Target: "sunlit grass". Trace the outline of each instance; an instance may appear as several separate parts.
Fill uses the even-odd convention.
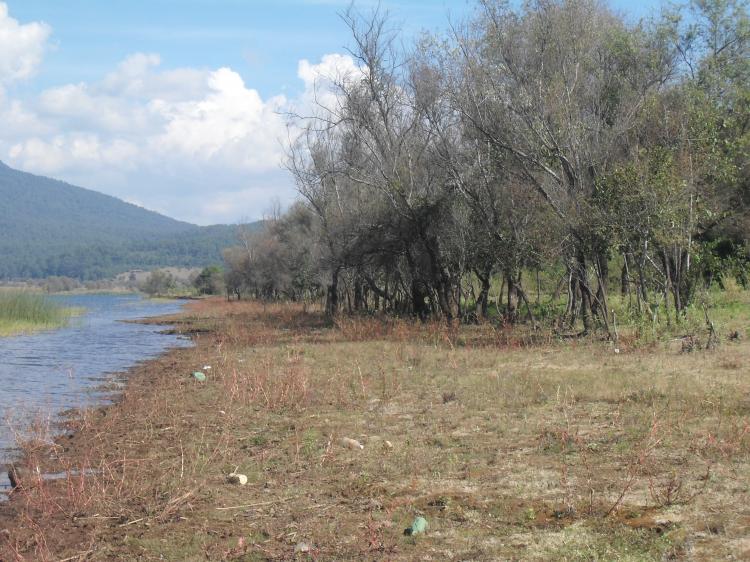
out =
[[[635,289],[625,295],[621,293],[618,279],[610,277],[606,301],[611,330],[632,343],[647,345],[690,336],[706,337],[711,323],[721,338],[734,333],[744,337],[750,337],[750,327],[747,323],[747,311],[750,304],[750,291],[743,287],[734,278],[725,278],[721,287],[716,283],[707,288],[701,283],[695,288],[691,303],[679,314],[675,313],[673,298],[664,299],[663,294],[651,295],[652,303],[638,302]],[[526,273],[522,286],[528,297],[532,315],[540,327],[554,328],[559,331],[565,331],[558,322],[566,313],[568,294],[560,287],[561,275],[540,274],[538,286],[532,271]],[[492,282],[488,315],[491,321],[500,324],[507,313],[507,287],[496,277]],[[528,308],[524,302],[520,301],[516,304],[521,322],[514,327],[517,332],[529,323]],[[463,304],[464,311],[471,312],[476,308],[476,301],[470,296]],[[474,280],[474,285],[467,289],[467,294],[474,295],[479,293],[478,281]],[[569,332],[574,332],[582,327],[579,319],[575,327],[566,326]],[[605,325],[598,319],[597,328],[600,334],[605,333]]]
[[[0,337],[28,333],[43,330],[58,328],[67,325],[71,317],[81,312],[79,311],[63,307],[41,294],[23,291],[0,291]]]

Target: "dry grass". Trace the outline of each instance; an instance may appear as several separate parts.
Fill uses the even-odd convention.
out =
[[[196,347],[171,353],[136,370],[118,406],[80,413],[67,422],[71,433],[52,444],[28,441],[25,465],[65,475],[56,481],[31,475],[0,521],[0,559],[5,560],[359,560],[588,560],[739,559],[750,556],[750,380],[746,375],[750,346],[744,341],[724,344],[714,352],[681,353],[673,346],[615,351],[601,342],[559,342],[534,334],[520,336],[487,327],[454,328],[383,319],[346,319],[329,329],[318,315],[292,306],[202,301],[174,320],[176,329],[195,335]],[[406,538],[402,533],[416,515],[425,515],[430,525],[427,535]],[[226,485],[225,476],[236,469],[250,478],[247,487]],[[195,382],[188,374],[210,364],[206,383]],[[341,446],[344,436],[363,443],[362,451]],[[311,547],[309,553],[294,552],[302,541]]]

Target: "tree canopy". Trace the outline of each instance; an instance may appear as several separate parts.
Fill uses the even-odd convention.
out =
[[[696,0],[679,7],[665,8],[658,17],[632,23],[599,0],[534,0],[518,6],[499,0],[480,0],[475,19],[453,27],[445,36],[427,35],[407,46],[382,9],[363,15],[351,7],[343,16],[351,31],[356,70],[334,76],[312,115],[297,116],[291,125],[302,133],[289,146],[288,168],[296,179],[301,201],[287,213],[268,222],[267,229],[226,253],[230,284],[270,298],[325,294],[328,314],[335,315],[345,298],[349,307],[465,319],[486,315],[492,280],[501,282],[505,320],[534,319],[524,275],[536,272],[557,280],[557,293],[567,293],[567,307],[558,320],[565,326],[610,330],[609,298],[615,278],[639,315],[658,309],[679,319],[700,289],[731,275],[747,282],[750,225],[749,150],[750,112],[750,30],[747,3],[740,0]]]

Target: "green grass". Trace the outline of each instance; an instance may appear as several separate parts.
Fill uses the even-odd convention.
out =
[[[705,343],[709,330],[706,314],[720,338],[735,333],[744,338],[750,337],[750,328],[747,323],[747,311],[750,306],[750,291],[744,289],[734,278],[725,279],[723,289],[716,284],[708,288],[698,286],[691,302],[682,314],[676,317],[671,295],[666,304],[661,296],[657,297],[658,305],[655,309],[649,309],[644,302],[639,312],[635,296],[620,295],[618,275],[610,275],[607,302],[610,322],[615,317],[618,335],[633,345],[647,346],[689,336],[697,337]],[[565,313],[568,297],[564,287],[558,292],[561,272],[541,274],[539,288],[533,273],[526,271],[523,277],[522,286],[528,297],[532,314],[541,327],[552,327]],[[507,309],[507,292],[500,279],[495,277],[492,281],[488,314],[491,321],[500,322]],[[522,324],[527,321],[527,308],[524,302],[518,301],[518,314]],[[462,304],[465,311],[473,311],[476,304],[470,295]],[[478,281],[473,279],[473,290],[466,289],[469,294],[479,294]],[[569,331],[583,328],[579,318],[576,326]],[[601,333],[603,326],[599,322],[598,329]],[[620,268],[612,268],[615,273]]]
[[[0,291],[0,337],[62,327],[66,325],[75,311],[59,305],[43,295],[31,292],[10,290],[12,291]]]

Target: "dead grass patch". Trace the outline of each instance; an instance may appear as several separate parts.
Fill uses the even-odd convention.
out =
[[[725,360],[723,350],[685,354],[659,347],[618,353],[597,342],[534,342],[483,326],[461,328],[377,318],[344,319],[329,327],[320,314],[293,306],[208,300],[192,303],[183,315],[171,319],[175,330],[194,335],[195,348],[171,352],[134,370],[120,401],[113,407],[82,412],[65,422],[68,432],[47,446],[26,446],[25,466],[36,474],[2,511],[1,560],[60,560],[85,553],[84,560],[317,560],[510,559],[612,560],[713,559],[718,555],[741,555],[750,517],[748,401],[750,382],[740,369],[724,367],[724,362],[748,362],[750,349],[745,341],[733,345]],[[428,518],[428,534],[405,538],[403,531],[418,514]],[[225,475],[236,470],[249,478],[246,486],[228,486]],[[192,379],[189,373],[210,364],[205,384]],[[341,447],[341,437],[360,441],[364,449]],[[54,481],[40,476],[53,471],[64,475]],[[310,547],[306,554],[294,550],[301,542]]]

